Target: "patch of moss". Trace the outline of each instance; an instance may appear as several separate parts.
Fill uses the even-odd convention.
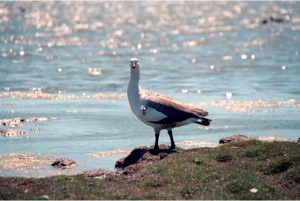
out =
[[[292,162],[287,159],[282,159],[284,160],[280,160],[272,162],[269,164],[264,168],[263,167],[263,172],[266,174],[278,174],[283,172],[287,170],[288,170],[288,169],[292,164]]]
[[[298,183],[296,184],[300,184],[300,169],[298,168],[294,168],[290,170],[285,174],[281,176],[280,181],[293,182]]]
[[[226,154],[221,154],[217,156],[216,159],[218,162],[229,162],[234,158],[230,155]]]

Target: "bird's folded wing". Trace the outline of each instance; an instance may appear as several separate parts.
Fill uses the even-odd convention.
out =
[[[169,97],[162,94],[153,92],[146,90],[141,89],[140,92],[141,98],[142,100],[145,104],[148,109],[146,109],[150,112],[147,112],[146,119],[150,122],[160,124],[172,123],[177,122],[181,122],[186,120],[190,118],[199,118],[207,115],[208,113],[202,109],[194,108],[190,106],[182,104],[179,102]],[[157,116],[157,118],[154,117]]]

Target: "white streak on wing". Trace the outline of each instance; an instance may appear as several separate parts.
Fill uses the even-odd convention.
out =
[[[167,118],[167,116],[160,112],[150,107],[148,107],[145,100],[142,101],[143,105],[145,105],[147,110],[146,115],[144,115],[143,119],[147,121],[158,121],[165,118],[166,116]]]

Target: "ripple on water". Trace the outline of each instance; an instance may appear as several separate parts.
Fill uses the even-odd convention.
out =
[[[0,92],[0,98],[8,97],[10,98],[14,98],[33,99],[44,99],[59,100],[63,100],[82,99],[119,99],[125,97],[125,94],[111,94],[99,93],[92,95],[86,95],[85,92],[82,96],[78,96],[73,94],[66,94],[64,90],[64,93],[52,94],[54,93],[48,93],[40,91],[33,91],[35,92],[30,91],[28,92]]]
[[[248,101],[228,100],[213,101],[209,102],[202,102],[192,103],[188,104],[197,107],[217,107],[225,109],[232,112],[239,113],[251,113],[258,112],[265,113],[273,111],[279,108],[289,107],[294,108],[300,108],[300,102],[298,102],[294,99],[287,99],[289,100],[281,101],[273,101],[275,102],[269,101],[260,100]]]
[[[94,157],[99,158],[112,156],[119,155],[129,154],[132,151],[126,150],[114,150],[116,151],[111,151],[101,152],[93,154],[88,154],[88,157]]]

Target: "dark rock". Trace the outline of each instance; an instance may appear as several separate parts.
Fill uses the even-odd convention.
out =
[[[108,176],[112,175],[112,173],[108,171],[99,169],[94,170],[86,171],[78,175],[80,175],[85,176],[93,178],[102,179],[107,177]]]
[[[267,24],[269,22],[267,21],[269,20],[265,19],[263,21],[262,19],[262,24]]]
[[[283,22],[283,19],[280,17],[273,14],[270,18],[271,21],[274,22],[280,23]]]
[[[51,164],[51,165],[56,168],[64,169],[68,169],[72,168],[76,166],[76,162],[70,159],[66,158],[60,158],[56,160]]]
[[[153,149],[153,147],[143,147],[135,148],[127,157],[123,158],[120,159],[116,161],[115,168],[125,168],[129,166],[131,166],[135,164],[145,163],[157,161],[161,160],[167,157],[169,154],[176,153],[176,151],[171,149],[165,145],[160,145],[160,149],[156,150]]]
[[[126,158],[121,158],[117,160],[115,164],[115,168],[123,168],[124,159]]]
[[[272,22],[281,23],[283,22],[283,18],[279,16],[275,15],[277,14],[272,14],[269,18],[269,20],[268,22],[268,19],[264,19],[262,20],[262,24],[267,24],[269,21]]]
[[[231,136],[225,137],[220,139],[219,142],[221,144],[223,144],[231,142],[240,141],[245,141],[253,139],[251,138],[250,138],[244,135],[236,134]]]

